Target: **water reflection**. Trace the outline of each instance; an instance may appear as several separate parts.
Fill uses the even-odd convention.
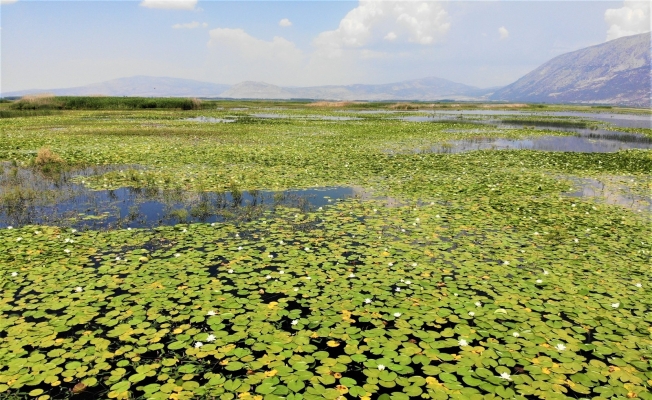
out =
[[[499,110],[460,110],[458,111],[440,111],[428,112],[428,116],[422,116],[406,117],[400,118],[407,121],[422,122],[427,122],[435,120],[446,120],[459,119],[466,115],[475,116],[499,116],[503,115],[510,116],[533,117],[573,117],[609,123],[619,127],[638,128],[652,128],[652,115],[638,114],[598,113],[572,112],[533,112],[521,111]],[[533,121],[528,124],[537,125]]]
[[[638,212],[652,212],[652,196],[646,196],[634,194],[630,191],[623,181],[627,180],[627,177],[617,176],[616,177],[588,178],[566,177],[574,183],[576,190],[563,194],[566,196],[573,197],[594,198],[607,204],[617,205],[625,207]]]
[[[294,207],[306,212],[340,199],[365,196],[363,189],[350,187],[337,187],[279,191],[259,191],[203,192],[199,193],[180,190],[161,190],[155,187],[136,188],[126,187],[113,190],[94,191],[74,182],[75,178],[117,170],[125,166],[100,167],[55,174],[44,174],[35,169],[19,167],[4,163],[0,172],[0,226],[19,226],[33,224],[43,224],[93,229],[108,229],[130,227],[151,227],[181,223],[205,222],[245,221],[260,217],[265,211],[281,206]]]
[[[196,116],[198,117],[183,119],[186,121],[198,122],[209,123],[229,123],[236,122],[236,119],[217,118],[201,116]]]
[[[649,138],[639,135],[613,135],[612,131],[609,136],[596,133],[574,136],[542,136],[519,139],[512,139],[483,137],[470,139],[456,140],[436,144],[428,148],[414,150],[419,153],[458,153],[479,150],[528,150],[574,152],[597,153],[604,153],[630,149],[652,149],[652,142]]]

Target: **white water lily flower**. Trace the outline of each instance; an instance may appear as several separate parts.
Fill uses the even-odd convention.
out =
[[[411,283],[411,281],[408,280],[404,282],[407,284],[408,285],[412,284]]]
[[[283,245],[285,243],[283,242],[285,241],[281,240],[280,239],[279,244]]]
[[[396,293],[397,292],[400,292],[402,290],[400,289],[402,288],[399,287],[395,288]]]
[[[179,257],[182,255],[180,253],[176,253],[175,252],[174,257]]]
[[[324,209],[321,207],[318,208],[319,212],[320,211]]]
[[[544,275],[549,275],[549,271],[545,270],[543,272]]]
[[[201,342],[196,342],[194,346],[195,348],[199,348],[203,346],[203,343]]]
[[[13,277],[15,277],[19,274],[16,272],[12,272],[11,275]]]
[[[234,271],[233,269],[230,269],[226,272],[231,273],[235,272]]]
[[[300,289],[297,288],[292,289],[296,292]]]
[[[68,249],[65,249],[64,251],[65,253],[69,253],[72,251]]]
[[[610,305],[614,308],[618,308],[620,304],[621,303],[613,303]]]
[[[77,231],[77,229],[71,229],[72,234],[73,233],[76,233]]]
[[[217,315],[216,314],[216,312],[212,310],[208,311],[206,315],[211,316]]]
[[[411,265],[414,267],[416,267],[418,264],[415,262],[414,261]]]
[[[274,257],[271,253],[270,255],[269,253],[268,258],[273,258]]]
[[[378,364],[377,368],[378,368],[379,371],[381,371],[385,370],[385,366],[382,364]]]
[[[389,265],[387,266],[391,266],[389,267],[393,266],[393,262],[391,262],[387,264]]]
[[[306,276],[305,279],[309,280],[313,279],[309,276]]]
[[[544,282],[540,279],[537,279],[536,282],[537,283],[541,283]]]
[[[293,326],[298,324],[299,321],[297,320],[293,320],[291,323]]]
[[[379,211],[378,210],[374,208],[373,211],[375,212]]]
[[[509,261],[505,261],[504,260],[503,265],[509,265],[510,264]]]
[[[278,274],[284,274],[284,271],[282,270],[278,272],[280,273]]]
[[[238,238],[241,236],[237,233],[236,232],[235,237],[239,237]]]
[[[472,317],[476,314],[475,313],[471,311],[472,312],[468,312],[468,315]]]
[[[13,226],[7,226],[7,229],[13,229]]]
[[[273,278],[269,275],[265,276],[266,279],[270,279]]]
[[[468,346],[468,342],[464,339],[460,339],[458,342],[459,346],[463,347]]]
[[[305,251],[309,251],[311,249],[309,247],[305,247],[304,249]]]
[[[34,233],[38,235],[39,234],[41,234],[41,231],[35,231]]]
[[[216,338],[213,334],[209,334],[206,339],[207,342],[212,342],[216,340]]]
[[[637,288],[641,288],[642,286],[643,285],[639,282],[640,283],[636,283],[635,285]]]
[[[393,314],[395,318],[396,317],[400,317],[402,314],[399,312],[397,312]]]
[[[566,348],[565,344],[559,343],[555,346],[556,349],[560,351],[564,351]]]
[[[75,291],[78,292],[82,292],[83,290],[83,288],[78,286],[78,287],[75,288]]]
[[[457,297],[459,296],[458,293],[453,293],[454,296]]]
[[[417,217],[415,220],[417,222],[421,221],[419,220],[421,219]]]
[[[211,223],[211,226],[215,226],[216,224],[215,223]]]
[[[519,337],[521,335],[517,332],[513,332],[513,334],[511,334],[515,337]]]
[[[575,238],[574,237],[574,242],[577,243],[579,242],[579,239]]]
[[[400,282],[402,283],[405,281],[402,279],[400,279]]]
[[[357,276],[353,273],[350,273],[348,277],[350,278],[354,278]]]
[[[368,304],[372,303],[372,299],[368,298],[367,298],[363,301],[367,304]]]
[[[15,240],[18,241],[20,241],[24,238],[20,237],[19,237]]]
[[[240,251],[244,248],[241,246],[239,246],[238,249]]]
[[[482,303],[478,301],[478,302],[473,303],[478,307],[481,307],[482,305]]]
[[[401,232],[405,232],[405,229],[401,229]]]
[[[538,232],[534,232],[534,235],[537,236],[540,234]]]
[[[129,231],[133,229],[130,227],[128,227],[127,230],[129,230]]]
[[[500,374],[500,378],[511,381],[512,380],[509,373],[505,372]]]

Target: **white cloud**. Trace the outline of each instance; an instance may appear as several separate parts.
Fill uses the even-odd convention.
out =
[[[227,81],[254,80],[260,80],[275,83],[284,78],[290,79],[298,73],[302,66],[304,55],[293,43],[281,37],[275,37],[270,41],[261,40],[250,35],[241,29],[217,28],[209,31],[210,35],[208,46],[211,51],[213,64],[217,73]]]
[[[621,37],[646,32],[651,30],[650,1],[638,1],[624,0],[623,7],[616,9],[607,9],[604,16],[605,20],[610,27],[607,32],[607,40],[612,40]]]
[[[292,22],[288,19],[286,18],[284,18],[279,21],[279,26],[284,27],[288,27],[292,26]]]
[[[197,0],[142,0],[140,6],[148,8],[169,9],[178,9],[193,10],[197,4]]]
[[[386,40],[390,41],[394,41],[397,37],[397,36],[394,32],[390,32],[383,38]]]
[[[359,5],[348,13],[341,21],[337,29],[323,32],[312,42],[320,52],[330,57],[341,56],[344,48],[358,48],[375,43],[384,38],[390,39],[393,35],[387,35],[388,31],[407,42],[428,45],[433,43],[446,34],[450,27],[449,16],[439,2],[415,0],[389,1],[374,0],[360,0]]]
[[[18,1],[16,0],[0,0],[0,4],[12,4]]]
[[[502,27],[498,28],[498,32],[501,40],[506,39],[509,37],[509,32],[504,26],[500,26]]]
[[[209,25],[206,23],[200,23],[196,21],[193,21],[193,22],[181,24],[181,23],[174,24],[172,27],[174,29],[193,29],[198,28],[200,27],[205,28]]]

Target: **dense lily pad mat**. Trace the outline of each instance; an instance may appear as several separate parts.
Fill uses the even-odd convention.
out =
[[[502,211],[485,201],[385,208],[381,203],[350,200],[305,216],[293,210],[241,226],[198,224],[145,231],[78,232],[38,226],[2,230],[0,246],[0,283],[2,290],[0,329],[0,390],[1,394],[64,397],[76,392],[91,397],[188,398],[192,397],[321,399],[350,398],[555,398],[578,397],[607,398],[650,397],[652,345],[650,246],[644,219],[614,206],[595,206],[554,197],[515,201]]]
[[[256,399],[557,398],[652,398],[652,316],[649,215],[587,199],[564,197],[577,177],[628,176],[624,186],[637,193],[649,188],[650,151],[636,150],[607,154],[552,153],[529,151],[481,151],[454,155],[410,154],[410,149],[442,141],[490,135],[477,125],[409,123],[370,116],[358,121],[291,119],[257,120],[238,110],[211,111],[215,118],[237,117],[237,123],[211,125],[182,121],[183,112],[64,112],[60,115],[1,120],[0,160],[30,165],[40,147],[49,147],[69,165],[138,164],[146,169],[124,168],[78,182],[94,188],[138,187],[197,191],[267,189],[354,184],[399,198],[404,206],[389,208],[383,202],[349,200],[309,213],[283,208],[252,222],[180,225],[147,230],[79,231],[49,226],[28,226],[0,231],[0,398],[245,398]],[[503,138],[551,133],[529,129],[492,133]]]

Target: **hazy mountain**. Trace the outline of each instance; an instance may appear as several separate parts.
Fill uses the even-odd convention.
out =
[[[651,90],[650,32],[642,34],[620,38],[605,43],[564,54],[552,59],[508,86],[498,90],[490,96],[490,100],[501,100],[531,102],[577,103],[602,103],[649,107]]]
[[[215,97],[230,87],[229,85],[202,82],[194,80],[163,77],[139,76],[120,78],[84,86],[68,88],[40,90],[36,89],[6,93],[2,96],[20,96],[47,92],[62,96],[81,96],[90,95],[123,96],[162,97]]]
[[[294,98],[340,100],[431,100],[444,99],[467,100],[479,100],[494,90],[486,90],[434,77],[425,78],[394,83],[373,85],[361,84],[334,86],[293,87],[282,87],[259,82],[243,82],[233,86],[222,94],[221,97],[244,98],[264,98],[287,99]]]
[[[212,97],[254,99],[289,99],[293,98],[339,100],[432,100],[443,99],[466,100],[482,100],[494,89],[485,90],[439,78],[433,77],[387,84],[371,85],[360,84],[339,86],[283,87],[261,82],[246,81],[233,85],[217,84],[184,79],[142,76],[122,78],[84,86],[58,89],[38,90],[38,89],[4,93],[5,97],[20,96],[45,92],[57,95],[81,96],[88,95],[163,97]]]

